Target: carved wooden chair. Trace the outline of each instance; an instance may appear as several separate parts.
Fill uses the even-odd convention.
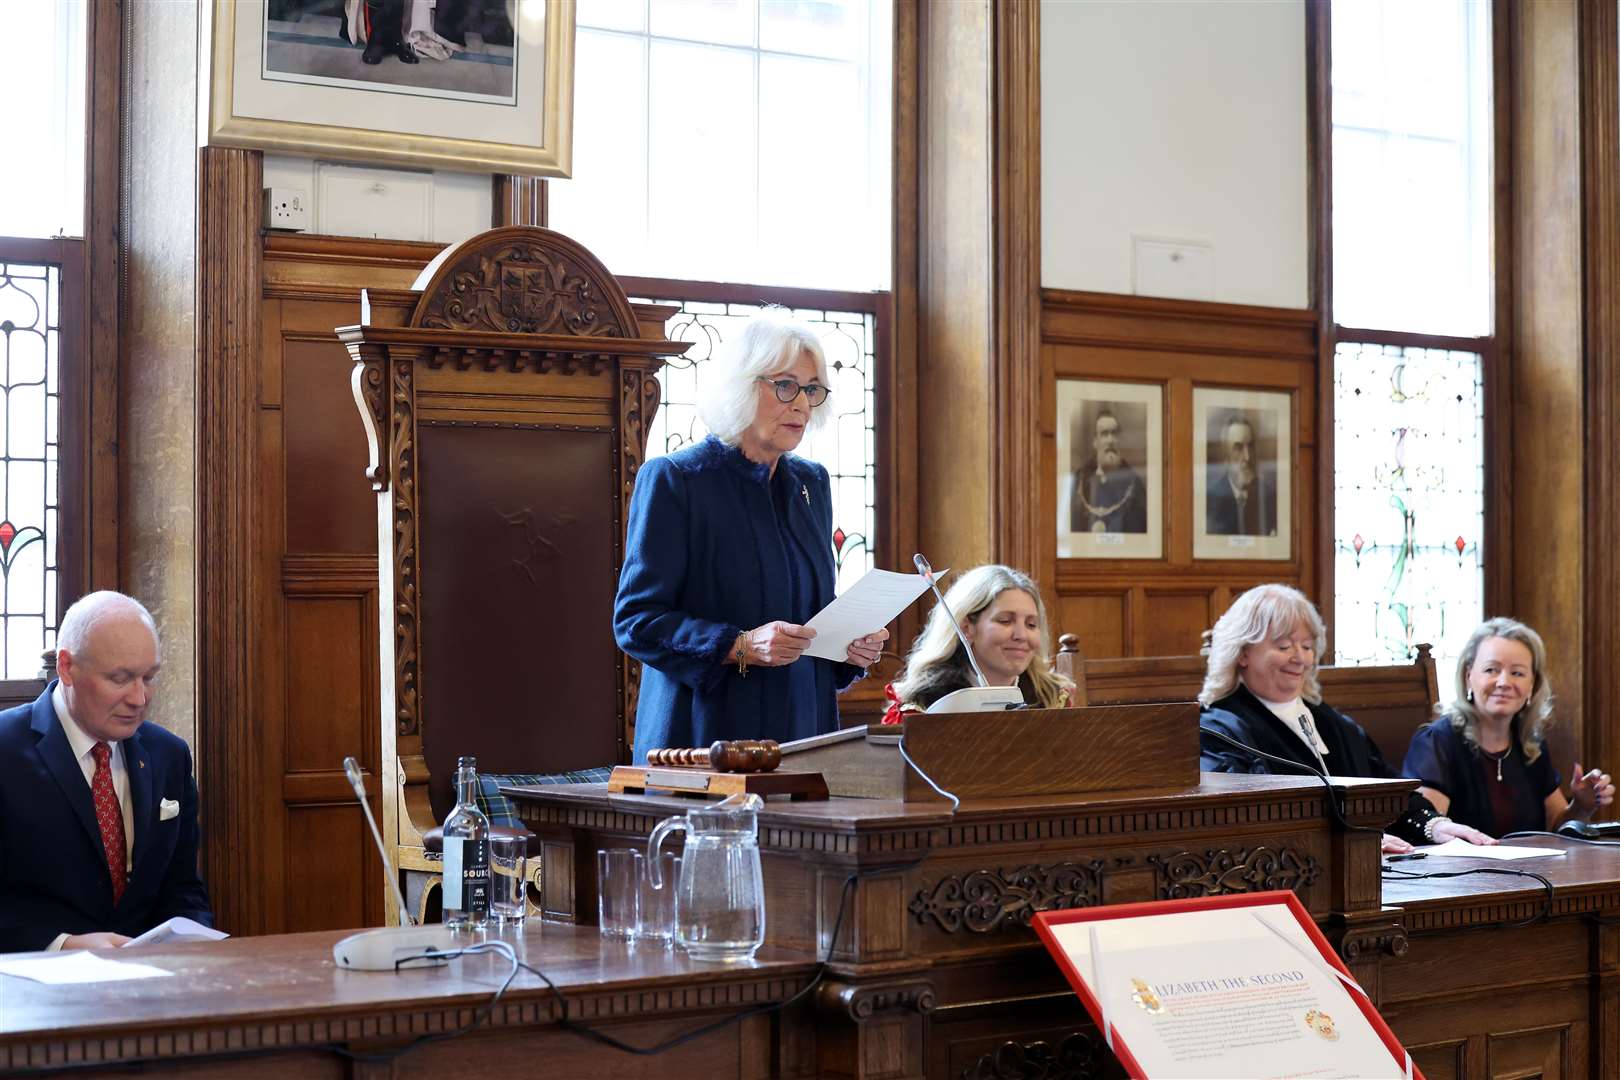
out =
[[[486,232],[440,254],[398,303],[375,306],[362,294],[362,324],[337,330],[354,360],[352,386],[371,454],[368,473],[378,502],[381,635],[383,811],[385,842],[394,845],[412,910],[429,914],[440,865],[428,841],[453,804],[451,783],[457,757],[475,755],[496,823],[500,823],[499,783],[598,778],[603,767],[628,760],[636,673],[616,647],[608,624],[621,558],[627,503],[661,393],[654,374],[664,358],[689,347],[662,337],[672,306],[630,303],[615,279],[589,251],[558,232],[516,226]]]

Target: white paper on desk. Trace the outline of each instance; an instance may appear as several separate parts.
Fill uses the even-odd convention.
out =
[[[1473,845],[1464,840],[1455,838],[1439,845],[1422,846],[1415,849],[1432,857],[1461,857],[1507,861],[1546,857],[1562,857],[1567,853],[1562,849],[1525,846],[1499,845]],[[1408,863],[1402,869],[1420,870]]]
[[[119,981],[172,976],[172,972],[151,965],[111,960],[84,950],[70,950],[39,957],[0,960],[0,974],[15,976],[46,984],[61,985]]]
[[[222,940],[230,935],[203,925],[186,917],[173,917],[126,943],[123,947],[127,948],[155,944],[162,944],[180,940]]]
[[[846,660],[850,644],[857,638],[873,632],[891,622],[928,588],[928,581],[920,575],[873,569],[809,620],[806,625],[818,633],[803,654],[841,662]],[[948,569],[935,572],[936,580],[948,573]]]

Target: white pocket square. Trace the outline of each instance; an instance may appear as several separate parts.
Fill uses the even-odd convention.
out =
[[[160,812],[160,821],[166,821],[177,817],[179,812],[179,805],[176,800],[162,799],[159,806]]]

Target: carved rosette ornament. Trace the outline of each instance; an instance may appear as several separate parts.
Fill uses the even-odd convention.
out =
[[[1095,1040],[1083,1032],[1073,1032],[1055,1046],[1045,1041],[1020,1042],[1008,1041],[989,1054],[984,1055],[961,1073],[962,1080],[1092,1080],[1103,1075],[1106,1058],[1099,1054]]]
[[[488,332],[631,338],[638,336],[635,317],[605,269],[585,249],[562,235],[537,228],[517,228],[491,234],[436,271],[414,315],[413,324],[424,328]]]
[[[1251,849],[1206,849],[1202,855],[1186,851],[1170,856],[1150,856],[1147,861],[1156,867],[1158,899],[1175,899],[1276,890],[1295,890],[1313,883],[1322,871],[1315,857],[1289,848],[1273,849],[1261,846]]]
[[[1102,861],[1095,861],[1086,864],[1062,863],[1049,865],[1031,864],[1008,870],[981,870],[942,879],[917,891],[907,908],[923,926],[931,919],[946,933],[962,932],[987,933],[1002,928],[1029,927],[1036,912],[1089,907],[1100,904]]]
[[[413,359],[407,358],[393,362],[391,387],[390,456],[393,481],[395,678],[397,730],[402,737],[418,733],[419,725],[418,649],[417,510],[414,458],[414,428]]]

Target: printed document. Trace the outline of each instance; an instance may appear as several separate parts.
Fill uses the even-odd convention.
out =
[[[850,644],[856,639],[886,626],[928,589],[928,581],[919,574],[904,574],[874,568],[809,620],[806,625],[816,631],[817,635],[803,654],[841,662],[846,660]],[[949,569],[936,572],[936,579],[943,578]]]

